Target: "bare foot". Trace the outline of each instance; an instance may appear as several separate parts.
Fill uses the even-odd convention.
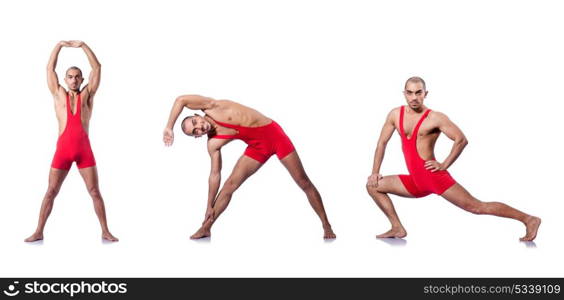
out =
[[[29,237],[24,240],[26,242],[33,242],[41,240],[43,240],[43,234],[41,233],[34,233],[33,235]]]
[[[336,235],[330,227],[328,228],[324,228],[324,237],[322,238],[327,239],[335,239],[336,237]]]
[[[107,233],[103,233],[102,236],[103,239],[111,242],[116,242],[120,240],[114,236],[109,232],[105,232]]]
[[[524,237],[520,238],[520,241],[533,241],[536,237],[538,229],[541,223],[541,219],[537,217],[532,216],[525,222],[526,228],[526,234]]]
[[[190,239],[199,239],[207,237],[210,237],[211,235],[210,229],[203,226],[198,230],[198,231],[191,236],[190,235]]]
[[[407,234],[407,233],[403,227],[399,227],[401,228],[393,228],[390,230],[382,234],[375,236],[378,238],[404,238]]]

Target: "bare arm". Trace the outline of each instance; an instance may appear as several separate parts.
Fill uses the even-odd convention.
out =
[[[439,121],[439,127],[440,131],[444,133],[447,137],[454,141],[452,148],[450,153],[444,161],[437,166],[426,167],[434,172],[438,170],[445,170],[449,168],[456,160],[462,152],[465,147],[468,143],[467,139],[461,130],[445,115],[441,113],[436,113]]]
[[[56,74],[55,70],[58,59],[58,56],[62,47],[69,46],[69,43],[65,41],[61,41],[56,45],[51,54],[47,67],[47,79],[48,87],[52,95],[54,95],[57,93],[60,86],[57,74]]]
[[[89,81],[87,87],[88,91],[91,95],[95,94],[99,86],[101,78],[101,65],[94,53],[86,43],[82,43],[81,47],[87,56],[89,63],[91,67],[91,71],[89,77]]]
[[[220,185],[221,179],[222,159],[220,150],[223,145],[227,144],[230,140],[220,139],[208,139],[208,152],[210,156],[211,161],[211,165],[209,178],[208,183],[208,198],[206,212],[203,224],[210,218],[213,220],[213,209]]]
[[[88,59],[89,63],[91,67],[91,72],[90,72],[88,85],[86,87],[91,95],[95,94],[99,86],[100,81],[101,77],[101,65],[98,60],[96,56],[87,44],[82,41],[74,40],[69,42],[71,47],[80,48],[84,51]]]
[[[392,135],[395,129],[395,126],[393,116],[394,110],[388,114],[388,115],[385,123],[382,128],[375,152],[372,173],[368,180],[367,186],[378,186],[378,180],[382,177],[380,174],[380,169],[385,153],[386,146]]]
[[[211,98],[195,95],[183,95],[176,98],[170,113],[167,124],[164,131],[164,139],[165,145],[170,146],[174,142],[173,128],[180,114],[185,107],[191,109],[196,110],[200,109],[203,110],[212,108],[215,104],[215,100]]]
[[[220,149],[222,145],[218,144],[216,139],[210,139],[208,142],[208,152],[210,156],[211,162],[211,166],[209,178],[208,183],[209,184],[207,208],[210,209],[213,207],[214,201],[217,195],[219,188],[221,180],[222,158]]]

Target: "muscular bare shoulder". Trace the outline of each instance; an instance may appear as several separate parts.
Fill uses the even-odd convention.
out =
[[[232,107],[236,105],[238,105],[239,104],[233,101],[224,99],[218,100],[213,99],[213,100],[218,108],[228,108]]]
[[[66,106],[66,101],[67,93],[66,89],[60,86],[59,87],[53,96],[54,104],[57,113],[63,113]]]
[[[248,109],[246,106],[242,105],[239,103],[229,100],[221,99],[223,100],[215,100],[214,103],[215,103],[213,106],[214,110],[219,112],[220,111],[224,113],[228,111],[230,115],[234,112],[240,112],[245,110]]]
[[[66,89],[61,86],[59,86],[55,94],[53,94],[54,99],[58,102],[67,100],[66,99],[67,93]]]
[[[217,100],[213,98],[209,98],[207,97],[205,98],[209,101],[207,104],[207,108],[202,109],[202,111],[211,116],[214,118],[219,117],[215,114],[219,113],[222,114],[225,110],[229,108],[229,106],[222,100]]]
[[[449,119],[447,115],[441,112],[432,110],[429,114],[428,117],[429,121],[430,121],[437,126],[439,126],[443,125],[448,122],[449,122]]]
[[[91,106],[93,99],[94,95],[95,95],[94,93],[90,93],[88,89],[86,88],[82,88],[84,89],[80,92],[81,100],[85,103],[87,103],[89,107]]]
[[[218,151],[226,144],[231,140],[227,139],[220,139],[212,138],[208,137],[207,144],[208,153],[211,155],[212,155]]]
[[[386,121],[388,123],[395,126],[396,123],[399,122],[399,118],[400,112],[401,107],[395,107],[397,108],[393,108],[388,114]]]

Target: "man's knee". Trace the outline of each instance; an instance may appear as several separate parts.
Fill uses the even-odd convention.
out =
[[[222,192],[230,194],[237,190],[240,186],[242,184],[232,179],[228,179],[224,184],[223,189],[222,187]]]
[[[373,196],[377,194],[385,193],[384,185],[380,184],[376,186],[370,185],[366,185],[366,188],[369,195]]]
[[[314,188],[314,186],[310,179],[306,176],[302,176],[296,180],[297,185],[304,191],[310,190],[310,189]]]
[[[46,194],[46,198],[53,199],[56,197],[59,191],[59,188],[55,186],[48,186],[48,188]]]
[[[99,188],[97,187],[88,187],[88,191],[91,197],[96,200],[101,198],[101,194]]]

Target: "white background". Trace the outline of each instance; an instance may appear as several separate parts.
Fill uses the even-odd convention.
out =
[[[562,197],[563,82],[562,6],[559,1],[286,1],[100,1],[14,1],[1,3],[0,81],[2,86],[0,117],[0,276],[372,276],[376,277],[437,276],[563,276]],[[390,229],[387,220],[363,188],[371,169],[374,149],[383,121],[389,110],[405,103],[401,93],[405,79],[416,74],[426,79],[430,93],[425,104],[446,114],[463,130],[471,143],[450,170],[455,179],[484,201],[501,201],[544,219],[535,245],[517,242],[525,229],[518,221],[468,214],[435,195],[420,199],[392,199],[409,234],[402,244],[377,240],[374,235]],[[187,138],[177,129],[175,146],[166,149],[160,140],[174,97],[189,92],[243,103],[278,121],[295,143],[309,175],[321,193],[338,239],[324,243],[320,223],[302,194],[275,156],[236,192],[229,207],[215,225],[212,240],[197,242],[187,239],[199,226],[205,211],[209,165],[204,139]],[[56,41],[78,38],[87,42],[101,61],[103,72],[90,129],[111,231],[122,240],[114,244],[102,243],[91,201],[74,165],[63,186],[46,227],[44,243],[28,244],[22,241],[34,231],[57,138],[57,126],[51,97],[46,86],[45,66]],[[397,134],[389,144],[382,172],[388,174],[406,173]],[[89,72],[87,60],[81,49],[62,49],[57,70],[60,76],[70,64]],[[224,179],[246,146],[240,141],[224,147]],[[443,159],[451,148],[450,140],[440,137],[436,155]]]

